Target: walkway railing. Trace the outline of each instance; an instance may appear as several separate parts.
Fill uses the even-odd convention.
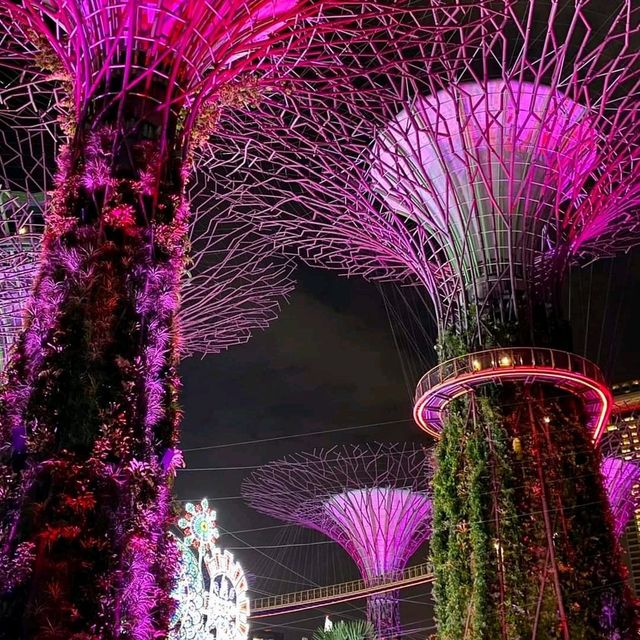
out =
[[[357,580],[323,587],[262,598],[254,599],[251,603],[250,618],[260,618],[272,615],[289,613],[320,606],[339,603],[433,581],[433,569],[431,563],[424,563],[406,568],[402,571],[392,575],[386,575],[374,580]]]
[[[587,359],[568,352],[545,348],[518,347],[514,348],[499,348],[472,353],[448,360],[432,369],[422,377],[417,386],[414,414],[417,424],[427,432],[437,438],[442,430],[445,410],[449,402],[483,385],[503,382],[540,383],[551,385],[576,395],[583,401],[587,424],[593,433],[593,440],[597,443],[604,429],[612,401],[611,393],[599,368]]]
[[[574,372],[599,383],[605,384],[604,375],[595,364],[581,356],[563,351],[545,348],[539,348],[517,347],[513,348],[486,350],[465,355],[448,360],[432,369],[423,376],[418,383],[416,391],[416,400],[423,396],[429,390],[447,380],[467,374],[471,374],[489,370],[506,371],[523,367],[548,368]]]

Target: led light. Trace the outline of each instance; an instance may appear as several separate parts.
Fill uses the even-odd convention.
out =
[[[472,368],[474,371],[478,371],[481,370],[482,366],[479,360],[475,359],[472,362]]]
[[[507,367],[511,365],[512,361],[510,357],[506,355],[502,355],[499,361],[501,367]]]

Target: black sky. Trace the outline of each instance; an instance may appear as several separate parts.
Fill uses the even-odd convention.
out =
[[[227,533],[219,540],[223,547],[231,548],[252,578],[255,591],[279,593],[358,577],[353,564],[334,543],[326,544],[321,535],[291,527],[277,527],[279,522],[254,512],[239,498],[241,481],[253,467],[298,451],[368,440],[429,442],[411,421],[411,391],[421,369],[434,359],[432,342],[407,340],[407,329],[413,335],[425,335],[402,308],[403,326],[392,323],[401,346],[397,346],[379,288],[358,279],[348,280],[331,273],[303,268],[298,272],[298,288],[271,329],[255,335],[249,343],[219,355],[185,361],[182,366],[184,385],[182,400],[185,411],[183,444],[189,470],[181,472],[176,484],[178,498],[185,500],[208,496],[218,511],[218,522]],[[574,350],[599,362],[612,382],[625,380],[639,375],[640,253],[605,262],[573,273],[565,307],[574,327]],[[402,597],[415,602],[403,604],[403,624],[418,628],[429,625],[428,587],[407,592]],[[322,622],[324,611],[312,611],[270,621],[287,630],[287,639],[300,638]],[[355,617],[362,615],[363,602],[333,608],[334,613]],[[311,435],[315,432],[369,424],[379,426]],[[387,291],[387,297],[394,306],[406,295]],[[429,324],[424,308],[414,314]],[[424,549],[412,561],[424,561]],[[249,550],[249,546],[281,548]],[[188,451],[197,447],[213,447],[196,451]],[[424,629],[415,637],[425,637]]]

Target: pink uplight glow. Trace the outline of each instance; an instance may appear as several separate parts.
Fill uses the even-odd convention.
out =
[[[591,0],[570,3],[563,11],[548,11],[541,0],[509,6],[505,15],[490,23],[476,42],[466,42],[468,56],[451,57],[447,65],[429,67],[421,62],[422,51],[406,61],[412,77],[390,65],[381,71],[384,83],[365,76],[361,84],[383,85],[385,90],[361,94],[356,104],[340,104],[340,94],[329,118],[314,95],[309,96],[306,112],[282,102],[263,106],[270,121],[269,134],[247,143],[240,121],[227,137],[247,153],[247,166],[257,166],[253,157],[269,159],[265,167],[281,166],[288,183],[295,181],[297,208],[290,207],[290,193],[276,184],[268,185],[282,197],[265,200],[266,209],[275,209],[286,237],[305,261],[369,279],[422,285],[433,302],[439,331],[466,324],[471,306],[483,310],[499,303],[507,316],[516,320],[525,316],[529,301],[553,301],[569,267],[628,249],[639,241],[640,167],[640,80],[637,75],[640,53],[632,41],[640,32],[640,7],[631,0],[621,0],[603,25]]]
[[[430,535],[431,500],[428,495],[404,489],[382,488],[352,489],[330,497],[325,503],[324,507],[327,514],[337,525],[329,535],[346,549],[358,565],[363,576],[370,580],[382,576],[396,574],[405,567],[407,560]]]
[[[636,506],[636,500],[634,496],[634,488],[640,481],[640,465],[634,461],[629,461],[613,457],[607,457],[603,460],[601,469],[612,515],[614,519],[615,533],[618,538],[623,534],[628,523],[633,516]]]
[[[24,0],[20,3],[3,2],[4,7],[20,21],[30,25],[48,39],[67,72],[74,78],[75,100],[79,115],[89,102],[101,95],[101,87],[110,84],[114,77],[119,77],[120,91],[147,97],[150,87],[157,82],[164,86],[165,95],[149,96],[160,104],[167,100],[180,102],[195,92],[213,92],[225,82],[253,69],[257,58],[264,56],[280,45],[285,50],[291,37],[290,33],[275,34],[308,15],[317,14],[318,8],[306,0],[257,0],[248,6],[245,0],[145,0],[141,2],[128,2],[124,0]]]

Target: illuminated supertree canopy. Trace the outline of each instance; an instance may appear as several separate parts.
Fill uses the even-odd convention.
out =
[[[402,444],[373,444],[348,447],[337,447],[308,454],[299,454],[264,465],[243,482],[242,494],[251,506],[262,512],[282,520],[320,531],[341,545],[355,561],[365,582],[373,584],[380,578],[397,576],[421,544],[427,540],[431,531],[431,511],[430,480],[432,473],[431,453],[423,448]],[[379,638],[395,638],[400,633],[399,596],[393,593],[371,596],[368,601],[368,616]]]
[[[410,46],[414,37],[447,42],[446,33],[459,31],[462,2],[407,9],[392,1],[235,0],[231,2],[178,0],[20,0],[0,0],[2,81],[20,83],[28,75],[34,84],[57,85],[66,112],[60,124],[67,140],[57,157],[55,183],[47,203],[46,224],[38,270],[20,334],[5,372],[6,380],[0,399],[0,630],[12,637],[151,638],[165,634],[172,614],[171,587],[177,552],[168,535],[170,479],[181,460],[178,446],[179,297],[190,221],[185,188],[194,155],[231,111],[258,107],[265,94],[282,93],[293,101],[319,70],[338,77],[345,74],[339,59],[371,61],[368,46],[392,39],[395,47]],[[27,106],[44,106],[28,92]],[[420,16],[430,16],[423,31]],[[216,231],[205,224],[205,235]]]
[[[423,377],[418,386],[414,415],[421,428],[440,440],[434,486],[433,558],[436,572],[436,611],[439,638],[512,638],[626,637],[634,625],[619,568],[619,559],[593,444],[603,433],[612,397],[597,366],[571,353],[570,329],[560,313],[560,288],[569,267],[632,247],[640,230],[640,8],[629,0],[619,0],[606,7],[594,0],[561,3],[537,0],[514,3],[459,54],[428,67],[417,52],[408,52],[387,69],[365,69],[354,81],[357,99],[335,97],[331,117],[312,95],[303,109],[274,99],[261,105],[271,119],[266,135],[247,143],[240,117],[228,133],[247,151],[246,166],[261,166],[264,176],[252,196],[276,213],[282,234],[307,262],[370,278],[420,286],[429,294],[437,320],[440,365]]]

